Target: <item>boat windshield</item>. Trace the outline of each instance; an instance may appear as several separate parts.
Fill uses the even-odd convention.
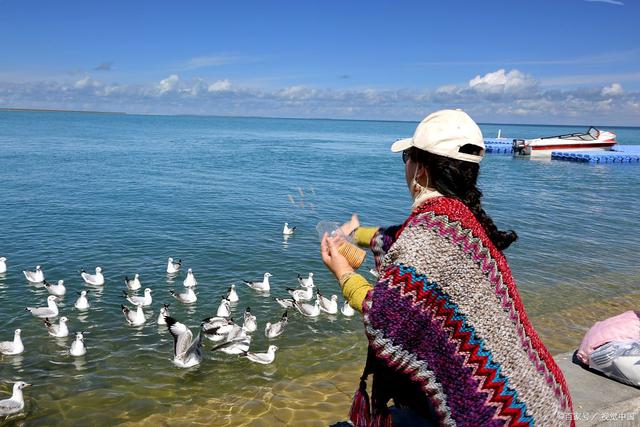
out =
[[[539,139],[557,139],[555,138],[564,139],[576,140],[587,141],[592,141],[597,140],[599,135],[600,131],[594,127],[590,127],[585,133],[575,133],[543,137]]]

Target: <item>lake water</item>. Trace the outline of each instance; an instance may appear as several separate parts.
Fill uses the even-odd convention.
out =
[[[233,309],[236,319],[248,305],[259,322],[251,348],[260,352],[270,344],[261,332],[266,322],[278,320],[283,311],[271,297],[286,295],[285,288],[297,285],[296,275],[312,272],[324,294],[340,293],[337,285],[321,263],[315,226],[320,219],[343,221],[356,211],[364,224],[398,224],[406,218],[410,205],[400,156],[388,152],[391,141],[412,134],[415,123],[350,121],[0,112],[0,255],[8,258],[9,271],[0,277],[0,341],[12,339],[14,329],[21,328],[26,350],[21,356],[0,356],[0,395],[9,394],[12,382],[21,379],[34,385],[26,390],[28,414],[8,422],[33,426],[142,424],[155,425],[325,425],[346,416],[367,349],[360,319],[325,315],[313,320],[291,313],[287,331],[272,342],[280,347],[274,363],[264,367],[241,358],[208,351],[202,366],[181,371],[172,364],[172,338],[154,322],[162,303],[171,302],[172,315],[195,330],[202,318],[214,315],[220,298],[230,283],[237,282],[241,301]],[[637,306],[640,290],[638,214],[640,210],[640,165],[594,165],[513,158],[507,155],[488,155],[483,162],[480,181],[485,208],[501,228],[514,228],[521,237],[506,253],[531,319],[552,353],[574,349],[592,322]],[[87,356],[75,359],[67,354],[71,340],[49,338],[41,322],[24,312],[24,307],[45,305],[47,290],[25,282],[20,270],[33,268],[40,263],[49,281],[65,279],[68,291],[60,303],[61,314],[70,318],[70,329],[86,331]],[[154,292],[146,326],[128,327],[120,311],[124,276],[136,274]],[[173,301],[168,290],[182,288],[183,274],[171,280],[164,271],[167,257],[181,258],[198,277],[198,302],[190,308]],[[86,315],[74,310],[75,292],[85,288],[77,270],[103,266],[107,285],[89,295],[92,307]],[[486,137],[494,137],[500,127],[503,135],[523,138],[582,130],[574,127],[481,125]],[[242,279],[259,279],[266,270],[273,274],[270,297],[261,296],[240,284]],[[621,144],[640,144],[639,128],[606,128],[615,131]],[[284,242],[281,232],[284,221],[297,226],[296,234]]]

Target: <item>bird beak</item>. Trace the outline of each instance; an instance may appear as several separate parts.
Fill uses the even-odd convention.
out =
[[[32,385],[33,384],[25,383],[24,383],[23,387],[28,387]]]

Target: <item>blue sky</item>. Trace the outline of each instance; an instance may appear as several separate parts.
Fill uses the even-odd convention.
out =
[[[531,123],[583,123],[640,125],[640,7],[637,0],[483,1],[367,1],[113,1],[108,2],[0,0],[0,107],[87,109],[166,114],[187,113],[206,114],[418,120],[431,110],[448,107],[463,107],[479,121]]]

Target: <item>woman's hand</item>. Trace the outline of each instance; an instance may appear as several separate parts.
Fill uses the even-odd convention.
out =
[[[340,228],[341,231],[347,236],[348,236],[356,229],[360,226],[358,215],[354,213],[349,221],[345,222]]]
[[[337,240],[329,237],[327,233],[325,233],[321,243],[321,251],[323,262],[327,267],[335,276],[338,279],[345,274],[355,272],[349,264],[346,258],[338,252],[338,247]],[[356,221],[358,217],[354,214]]]

